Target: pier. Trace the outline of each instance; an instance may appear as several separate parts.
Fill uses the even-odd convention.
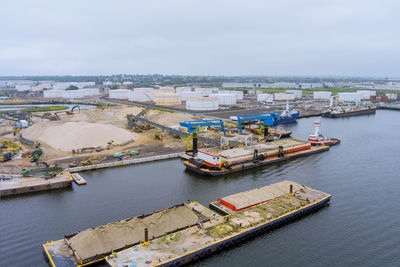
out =
[[[6,179],[0,181],[0,197],[36,192],[40,191],[44,191],[63,188],[70,187],[73,180],[69,173],[63,173],[49,179],[45,179],[44,177],[29,177]]]

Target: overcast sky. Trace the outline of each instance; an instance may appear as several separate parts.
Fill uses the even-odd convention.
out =
[[[274,0],[245,1],[193,0],[128,1],[112,0],[38,0],[34,1],[2,0],[0,6],[0,75],[103,75],[124,73],[135,74],[234,75],[317,75],[381,76],[400,77],[400,1],[370,0]]]

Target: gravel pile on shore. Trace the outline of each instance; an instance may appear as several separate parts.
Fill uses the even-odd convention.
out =
[[[136,138],[136,134],[129,131],[110,124],[92,123],[82,121],[80,122],[76,122],[56,123],[53,125],[46,124],[45,127],[40,123],[35,124],[23,131],[22,136],[33,140],[38,140],[56,149],[64,151],[70,151],[73,149],[88,147],[106,146],[109,141],[114,140],[114,144],[120,144]]]

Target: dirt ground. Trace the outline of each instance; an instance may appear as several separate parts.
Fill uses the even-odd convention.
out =
[[[76,112],[72,115],[68,115],[64,112],[59,113],[60,121],[52,121],[36,117],[33,117],[33,125],[20,131],[23,137],[40,142],[43,154],[40,160],[50,163],[57,163],[64,167],[68,167],[69,163],[75,160],[81,161],[89,158],[93,156],[100,156],[102,162],[107,162],[117,160],[112,155],[117,152],[123,152],[123,158],[140,157],[171,153],[185,151],[186,147],[186,142],[182,139],[176,139],[171,136],[163,134],[162,140],[155,139],[155,135],[162,132],[158,129],[152,129],[138,133],[133,132],[127,128],[126,114],[137,114],[143,109],[139,107],[121,105],[121,106],[99,109],[81,110],[81,113]],[[151,110],[148,115],[148,119],[167,126],[179,125],[180,121],[196,119],[190,115],[182,113]],[[32,168],[37,166],[28,159],[18,158],[18,156],[12,160],[0,165],[0,173],[20,173],[22,167],[28,167]],[[80,154],[73,154],[71,150],[75,150],[86,147],[97,147],[99,146],[105,148],[104,151]],[[6,140],[12,140],[19,144],[23,149],[23,151],[32,151],[36,149],[31,146],[19,143],[14,135],[10,134],[2,137]],[[2,133],[13,129],[9,122],[0,122],[0,129]],[[133,150],[138,150],[140,155],[132,156],[128,156],[128,152]],[[109,141],[114,141],[115,146],[108,146]]]

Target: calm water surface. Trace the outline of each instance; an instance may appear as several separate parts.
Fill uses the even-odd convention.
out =
[[[72,233],[113,221],[146,213],[190,200],[196,200],[205,205],[219,197],[289,179],[333,194],[331,205],[315,213],[237,246],[209,257],[193,265],[201,266],[400,266],[400,205],[398,200],[400,195],[400,140],[400,113],[393,111],[378,111],[376,115],[336,119],[322,119],[322,132],[341,139],[342,145],[332,147],[330,151],[285,163],[272,165],[265,168],[223,177],[204,177],[187,172],[179,160],[174,160],[82,173],[88,182],[87,186],[74,186],[70,189],[11,198],[0,200],[0,266],[47,266],[41,254],[41,246],[45,241],[61,239],[64,234]],[[314,118],[299,120],[296,124],[284,126],[293,131],[293,136],[305,139],[312,130]]]

